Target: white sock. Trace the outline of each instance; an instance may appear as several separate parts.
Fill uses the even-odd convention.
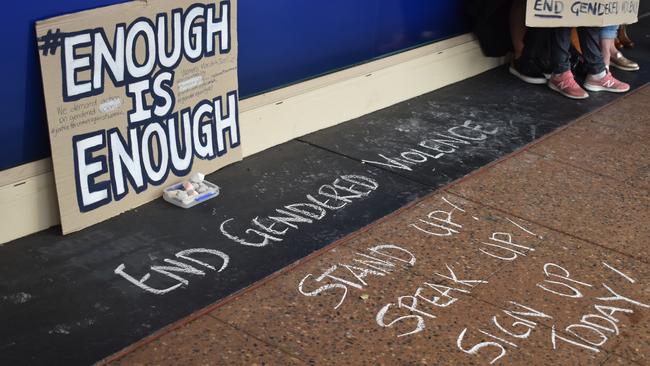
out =
[[[607,75],[607,69],[606,69],[601,72],[597,74],[590,74],[589,76],[594,79],[599,80],[603,78]]]

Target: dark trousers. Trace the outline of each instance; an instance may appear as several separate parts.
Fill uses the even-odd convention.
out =
[[[600,49],[600,28],[596,27],[578,27],[577,30],[583,57],[585,61],[586,70],[590,74],[598,74],[605,70],[605,66]],[[560,74],[571,69],[570,58],[571,36],[571,28],[554,28],[552,33],[551,42],[552,42],[551,53],[554,74]]]
[[[538,67],[542,66],[546,67],[550,63],[551,59],[550,52],[551,48],[551,36],[553,32],[553,28],[541,28],[527,27],[524,39],[524,48],[522,52],[522,60],[533,60]]]

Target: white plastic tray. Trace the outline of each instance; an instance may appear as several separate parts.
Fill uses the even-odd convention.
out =
[[[196,196],[191,202],[186,204],[181,200],[172,197],[168,197],[167,195],[163,193],[163,199],[168,202],[179,207],[186,208],[186,209],[218,196],[220,192],[220,187],[206,180],[203,180],[202,183],[208,187],[207,191]],[[175,190],[183,190],[183,183],[178,183],[174,185],[166,188],[164,192]]]

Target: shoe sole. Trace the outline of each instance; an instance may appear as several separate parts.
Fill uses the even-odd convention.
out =
[[[613,67],[614,67],[620,70],[627,71],[637,71],[641,68],[639,67],[635,67],[637,68],[631,67],[627,67],[618,65],[614,63],[611,63],[610,66]]]
[[[628,88],[623,90],[619,89],[615,89],[599,86],[601,85],[591,85],[586,83],[582,85],[586,90],[594,92],[599,92],[603,91],[615,93],[624,93],[629,91],[630,90],[629,86]]]
[[[509,71],[511,74],[517,77],[521,80],[527,83],[537,85],[541,85],[546,83],[546,79],[544,78],[536,78],[527,76],[522,74],[517,71],[514,67],[510,66]]]
[[[573,96],[569,94],[566,93],[560,89],[550,82],[547,83],[547,84],[550,89],[557,92],[566,97],[577,100],[587,99],[589,96],[588,94],[584,96]]]

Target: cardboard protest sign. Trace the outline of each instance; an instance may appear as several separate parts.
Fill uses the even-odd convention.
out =
[[[36,24],[53,164],[63,233],[76,231],[159,197],[164,188],[197,171],[208,173],[241,159],[238,111],[236,0],[150,0],[131,2],[52,18]]]
[[[600,27],[608,25],[629,24],[637,22],[637,18],[640,0],[598,0],[586,1],[564,0],[527,0],[526,25],[532,27],[563,27],[596,26]]]

